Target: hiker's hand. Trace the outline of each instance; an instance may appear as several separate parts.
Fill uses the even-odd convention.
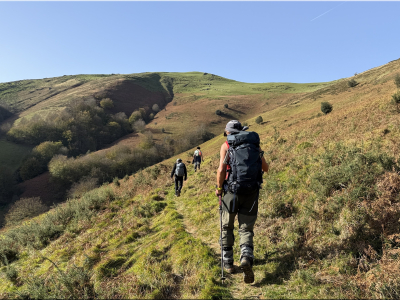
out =
[[[217,197],[221,196],[223,191],[222,189],[220,190],[216,189],[215,193]]]

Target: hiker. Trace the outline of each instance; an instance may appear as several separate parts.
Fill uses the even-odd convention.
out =
[[[253,243],[253,238],[254,234],[253,229],[257,218],[259,191],[261,187],[263,172],[268,172],[268,165],[263,156],[263,152],[260,147],[260,142],[259,135],[255,132],[247,132],[248,127],[243,127],[238,120],[232,120],[227,123],[223,136],[227,136],[227,141],[221,146],[220,153],[220,163],[217,172],[217,188],[215,193],[219,197],[223,197],[221,202],[222,206],[221,218],[222,218],[221,232],[222,264],[228,273],[234,273],[233,247],[234,243],[234,236],[233,232],[235,216],[238,215],[241,256],[240,254],[240,267],[244,273],[244,283],[250,283],[254,282],[254,274],[252,270],[254,257],[253,252],[254,248]]]
[[[200,165],[202,161],[204,161],[202,153],[200,150],[200,146],[199,148],[198,146],[194,153],[193,157],[194,171],[196,172],[197,167],[200,171]]]
[[[182,159],[178,158],[175,164],[171,173],[171,177],[172,179],[175,174],[175,195],[179,197],[183,184],[184,179],[186,182],[187,178],[187,172],[185,164],[182,161]]]

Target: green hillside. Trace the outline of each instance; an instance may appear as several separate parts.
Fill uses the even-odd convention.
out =
[[[147,298],[151,299],[224,298],[246,299],[252,298],[397,298],[400,294],[399,250],[400,188],[400,116],[390,98],[398,90],[393,79],[400,71],[400,60],[362,73],[353,78],[359,83],[352,87],[344,79],[300,95],[295,99],[260,112],[264,122],[256,125],[254,115],[246,119],[251,129],[260,134],[262,147],[271,171],[264,175],[264,184],[260,194],[259,213],[255,231],[255,284],[247,285],[242,282],[242,273],[229,275],[224,285],[219,279],[219,217],[214,190],[219,149],[225,138],[220,135],[200,146],[206,159],[200,172],[194,173],[190,163],[188,179],[179,198],[173,196],[173,183],[169,177],[171,168],[176,156],[111,184],[98,188],[58,206],[47,213],[16,226],[3,229],[0,236],[0,252],[3,258],[0,277],[0,297],[61,298]],[[333,104],[333,111],[325,116],[320,112],[321,101]],[[182,82],[173,97],[186,93],[194,93]],[[178,154],[185,161],[191,160],[190,152]],[[237,266],[239,250],[237,243],[234,248]],[[222,133],[224,119],[216,125]],[[228,81],[222,78],[219,89]]]

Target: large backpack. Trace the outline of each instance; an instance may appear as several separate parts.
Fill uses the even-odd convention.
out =
[[[200,156],[202,155],[202,154],[200,150],[198,148],[196,151],[195,149],[194,156],[197,156],[195,157]]]
[[[177,163],[176,166],[175,174],[176,176],[180,176],[181,177],[185,175],[185,169],[184,171],[185,165],[181,162],[179,163]]]
[[[262,180],[262,163],[260,149],[260,142],[259,135],[255,132],[240,131],[239,133],[227,135],[227,142],[229,146],[228,151],[229,164],[230,168],[228,172],[227,181],[229,191],[238,194],[245,194],[261,189]]]

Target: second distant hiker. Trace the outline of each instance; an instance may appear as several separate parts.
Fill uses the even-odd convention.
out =
[[[197,167],[200,171],[200,165],[202,161],[204,161],[202,153],[200,149],[200,147],[196,147],[198,148],[196,149],[193,156],[194,170],[196,173]]]
[[[175,174],[175,195],[179,197],[183,184],[184,179],[186,182],[187,178],[187,172],[185,164],[182,161],[182,159],[178,158],[175,164],[171,173],[171,178],[173,178]]]

